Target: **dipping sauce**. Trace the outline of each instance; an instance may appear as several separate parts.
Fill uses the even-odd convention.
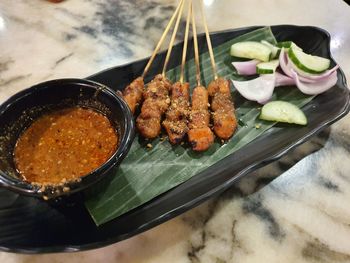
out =
[[[14,152],[14,159],[16,167],[24,180],[33,183],[54,185],[78,179],[96,169],[111,157],[115,151],[118,145],[118,135],[107,117],[93,110],[79,107],[73,107],[52,112],[40,117],[31,124],[22,134],[17,141]]]

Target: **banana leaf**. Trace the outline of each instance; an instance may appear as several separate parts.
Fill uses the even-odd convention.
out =
[[[89,198],[85,204],[96,225],[101,225],[139,206],[189,179],[195,175],[246,145],[272,127],[276,123],[259,120],[260,109],[258,104],[244,100],[233,90],[233,97],[242,100],[236,106],[236,115],[239,120],[239,125],[238,129],[232,138],[224,144],[218,140],[209,150],[203,153],[194,153],[188,145],[173,146],[166,140],[159,138],[152,141],[152,148],[147,147],[148,142],[137,136],[134,141],[129,153],[117,170],[112,180],[105,189]],[[259,29],[238,37],[218,46],[213,50],[216,60],[219,75],[228,79],[243,80],[247,78],[237,74],[231,63],[234,59],[229,54],[230,46],[234,43],[247,40],[256,41],[265,40],[275,45],[276,40],[269,27]],[[274,99],[285,100],[291,102],[300,107],[308,103],[313,97],[303,95],[299,90],[294,87],[275,88]],[[209,55],[207,52],[200,55],[201,67],[202,84],[207,85],[213,78]],[[195,87],[195,66],[193,58],[186,63],[186,75],[192,87]],[[180,67],[177,67],[167,72],[167,77],[173,81],[179,80]]]

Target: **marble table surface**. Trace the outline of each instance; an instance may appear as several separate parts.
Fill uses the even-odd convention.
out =
[[[0,252],[0,262],[197,262],[350,262],[350,116],[341,120],[276,162],[255,172],[218,198],[213,199],[190,211],[144,233],[124,241],[100,249],[70,254],[22,255]],[[149,56],[176,4],[176,0],[67,0],[56,5],[43,0],[30,1],[24,0],[0,0],[0,102],[16,92],[37,82],[60,77],[84,77],[109,67],[118,65],[144,57]],[[290,24],[319,26],[329,31],[332,37],[331,48],[335,58],[350,80],[350,7],[341,0],[204,0],[211,31],[254,25]]]

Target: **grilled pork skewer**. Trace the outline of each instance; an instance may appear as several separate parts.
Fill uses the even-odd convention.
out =
[[[172,87],[171,104],[169,108],[166,113],[166,118],[163,122],[163,125],[166,130],[167,134],[168,134],[169,140],[172,144],[176,144],[180,143],[188,132],[188,128],[187,123],[188,125],[189,109],[189,97],[190,93],[189,88],[189,83],[175,82]]]
[[[191,111],[188,138],[193,150],[196,151],[204,151],[208,149],[212,145],[214,141],[214,135],[212,131],[209,127],[210,118],[210,114],[208,110],[208,93],[204,86],[198,86],[193,90],[192,99],[192,109]]]
[[[143,77],[138,77],[123,90],[122,94],[130,109],[134,115],[135,111],[142,100],[142,95],[144,88],[144,82]]]
[[[210,124],[210,114],[208,108],[209,103],[208,100],[208,93],[205,87],[201,86],[200,74],[199,57],[197,37],[195,21],[194,12],[192,9],[192,24],[194,40],[195,61],[196,65],[196,75],[197,87],[194,88],[192,96],[192,106],[191,110],[189,127],[188,138],[193,150],[196,151],[204,151],[208,149],[214,142],[214,135],[209,126]]]
[[[199,1],[201,6],[201,10],[202,18],[205,30],[206,37],[208,48],[212,66],[214,76],[214,80],[208,85],[208,92],[211,99],[211,108],[213,112],[212,117],[214,125],[214,131],[217,136],[222,139],[226,140],[230,138],[233,134],[237,127],[237,121],[235,115],[235,111],[233,102],[230,91],[230,82],[223,78],[218,78],[214,56],[205,15],[202,1]]]
[[[136,118],[136,125],[139,131],[142,136],[148,139],[152,139],[156,137],[160,134],[161,130],[161,121],[164,114],[167,110],[170,104],[170,98],[169,96],[171,88],[171,82],[167,79],[165,75],[167,64],[168,64],[172,49],[176,34],[179,24],[184,4],[183,0],[180,3],[179,11],[177,15],[177,18],[165,60],[162,74],[157,75],[147,86],[143,93],[143,97],[144,101],[142,106],[140,115]]]
[[[237,127],[237,121],[235,115],[235,110],[230,91],[230,82],[223,78],[217,78],[210,83],[208,87],[208,92],[211,99],[211,107],[213,114],[212,114],[214,126],[213,128],[216,135],[220,138],[226,140],[230,138],[233,134]]]
[[[171,88],[171,82],[165,78],[159,73],[147,86],[143,94],[144,101],[142,106],[140,115],[136,118],[136,123],[138,130],[143,137],[150,139],[154,138],[158,136],[161,130],[161,119],[163,115],[167,109],[170,103],[169,92]]]
[[[180,79],[179,81],[173,84],[171,91],[172,92],[171,99],[171,104],[166,113],[166,118],[163,122],[163,126],[168,134],[169,141],[173,144],[177,144],[181,142],[184,138],[188,131],[188,121],[190,109],[189,105],[190,89],[189,83],[183,82],[184,76],[184,67],[186,60],[186,56],[188,40],[189,27],[189,23],[191,12],[192,4],[192,0],[188,0],[188,11],[186,23],[185,34],[183,48],[181,68]],[[173,35],[172,42],[175,38],[175,35]],[[165,67],[162,72],[165,73]]]
[[[144,78],[154,60],[154,59],[158,52],[168,32],[180,10],[183,4],[184,0],[181,0],[178,5],[172,16],[161,37],[156,47],[143,72],[142,76],[141,76],[137,78],[132,82],[123,90],[122,94],[130,109],[133,114],[134,114],[137,108],[142,102],[143,97],[142,94],[144,90]]]

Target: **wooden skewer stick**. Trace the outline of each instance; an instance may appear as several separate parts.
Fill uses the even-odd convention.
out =
[[[196,30],[195,15],[193,6],[193,2],[191,8],[192,23],[192,27],[194,43],[195,58],[196,70],[196,78],[197,86],[200,86],[201,81],[200,74],[199,54],[198,49],[197,31]]]
[[[180,0],[180,1],[168,24],[165,29],[152,55],[143,71],[142,78],[144,78],[148,71],[150,67],[154,60],[154,59],[158,52],[166,36],[174,21],[184,1],[185,0]]]
[[[213,50],[210,37],[209,32],[205,15],[204,11],[203,0],[199,0],[200,4],[201,14],[203,23],[205,30],[206,37],[208,48],[209,53],[211,61],[212,68],[214,77],[214,79],[216,79],[218,78],[216,66]]]
[[[189,31],[189,27],[192,10],[192,0],[189,0],[188,3],[188,11],[186,20],[186,24],[184,40],[183,48],[182,59],[180,75],[180,83],[183,83],[184,79],[184,71],[186,59],[187,51],[188,39]]]
[[[165,60],[162,73],[163,77],[165,77],[165,74],[167,67],[171,54],[174,43],[178,29],[179,23],[182,15],[184,4],[185,1],[182,1],[181,5],[180,10],[178,13],[177,19],[174,27],[172,35],[170,41],[168,49]]]

